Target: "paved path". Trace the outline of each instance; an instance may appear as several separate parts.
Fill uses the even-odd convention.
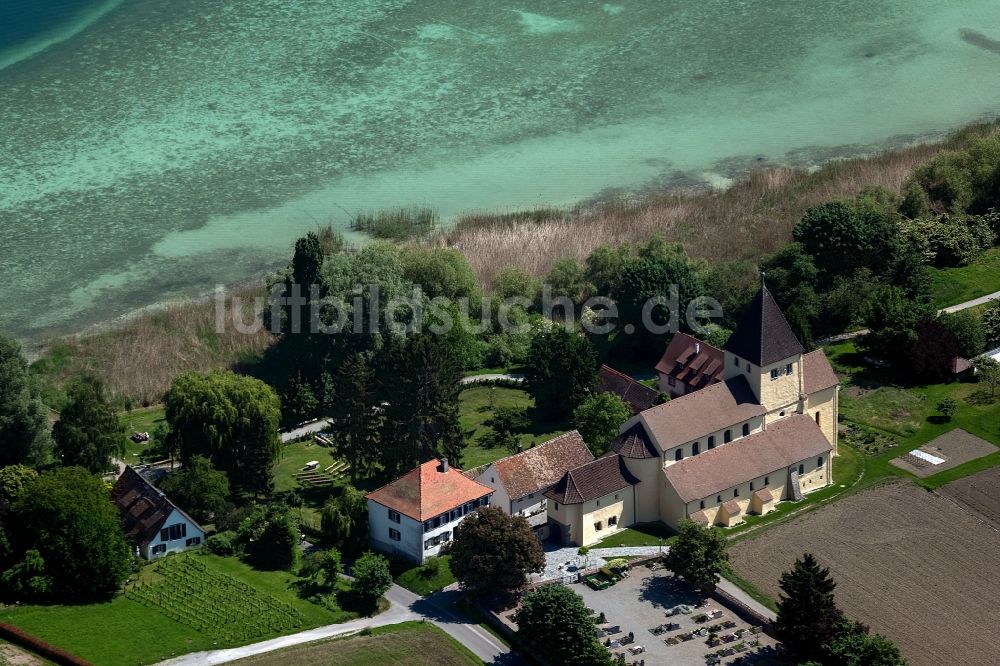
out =
[[[939,312],[946,313],[951,313],[985,304],[992,300],[1000,299],[1000,291],[997,291],[990,294],[955,305],[944,308]]]
[[[156,666],[207,666],[226,663],[240,659],[319,640],[352,635],[366,628],[379,627],[414,620],[427,620],[435,624],[470,650],[487,664],[514,666],[524,663],[516,655],[512,655],[503,643],[478,625],[469,623],[455,615],[448,608],[458,591],[440,592],[426,599],[394,584],[385,597],[391,602],[388,610],[372,618],[360,618],[349,622],[321,627],[241,647],[193,653],[161,662]]]
[[[504,380],[516,382],[520,383],[525,381],[525,376],[522,374],[482,374],[478,375],[468,376],[461,379],[460,383],[465,385],[483,382]]]
[[[759,614],[772,620],[776,619],[776,614],[771,610],[758,602],[737,586],[726,578],[722,577],[716,586],[744,604],[754,610]]]
[[[567,576],[575,576],[576,570],[603,566],[611,558],[626,556],[640,556],[666,553],[670,550],[668,546],[646,546],[603,548],[591,548],[585,557],[578,555],[578,547],[574,546],[556,549],[546,550],[546,565],[544,571],[534,576],[535,580],[560,580]]]
[[[310,423],[287,432],[281,432],[281,439],[282,443],[286,443],[303,437],[307,435],[316,433],[330,428],[330,422],[326,419],[321,419],[315,422]]]

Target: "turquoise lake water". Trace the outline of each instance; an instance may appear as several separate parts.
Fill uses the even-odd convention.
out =
[[[830,0],[826,2],[709,0],[529,1],[510,4],[493,0],[141,0],[74,2],[54,2],[50,23],[0,28],[0,301],[4,332],[24,337],[80,328],[170,297],[208,291],[217,283],[237,281],[288,257],[295,236],[323,221],[345,226],[350,211],[400,205],[429,205],[446,217],[467,210],[575,202],[616,192],[678,182],[722,183],[762,160],[803,164],[927,137],[1000,112],[1000,4],[994,0]]]

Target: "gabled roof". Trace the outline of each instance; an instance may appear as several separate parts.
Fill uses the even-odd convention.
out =
[[[679,397],[645,411],[639,417],[646,425],[658,444],[665,450],[703,437],[707,435],[765,414],[767,410],[759,404],[745,377],[741,375],[731,379]]]
[[[390,483],[366,495],[367,498],[409,517],[422,522],[492,493],[492,489],[466,477],[461,471],[452,467],[445,468],[444,464],[437,460],[430,460],[398,478]]]
[[[760,367],[767,366],[802,353],[804,349],[792,330],[774,299],[766,287],[762,286],[741,317],[734,332],[724,346],[725,350]]]
[[[802,369],[803,377],[803,390],[808,395],[839,384],[839,380],[828,360],[824,351],[820,349],[803,355]]]
[[[498,478],[512,501],[535,492],[546,489],[556,483],[567,471],[583,466],[595,459],[580,434],[574,430],[530,449],[495,462]]]
[[[153,486],[141,475],[130,466],[126,466],[124,471],[118,479],[112,489],[112,500],[118,509],[122,519],[123,530],[130,543],[144,547],[157,537],[165,522],[174,511],[178,512],[194,525],[200,527],[193,519],[175,505],[160,491]]]
[[[659,454],[655,446],[652,442],[641,423],[635,423],[612,442],[611,449],[625,458],[638,459],[658,458]]]
[[[681,332],[674,335],[656,366],[657,371],[684,383],[695,390],[723,380],[725,356],[724,351]]]
[[[772,492],[767,488],[762,488],[762,489],[755,491],[754,495],[762,504],[766,504],[775,500]]]
[[[663,473],[682,501],[689,502],[706,498],[759,477],[779,472],[806,459],[828,453],[833,448],[812,418],[803,414],[795,414],[770,423],[764,430],[685,459],[665,468]]]
[[[600,391],[617,395],[631,408],[633,414],[640,412],[654,405],[659,395],[657,391],[606,365],[602,365],[598,374],[599,381],[598,386]]]
[[[736,516],[741,514],[741,509],[739,503],[736,499],[732,499],[722,504],[722,506],[726,511],[729,516]]]
[[[545,493],[546,497],[562,504],[577,504],[600,498],[640,482],[629,472],[622,457],[616,454],[607,455],[579,468],[567,472],[552,489]]]

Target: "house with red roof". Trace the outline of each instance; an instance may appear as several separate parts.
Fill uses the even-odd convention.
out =
[[[445,458],[426,462],[388,484],[366,495],[368,507],[369,536],[372,547],[386,554],[402,556],[421,564],[428,558],[440,554],[442,547],[452,539],[454,528],[470,513],[481,507],[490,505],[494,489],[467,477],[461,471],[450,466]]]

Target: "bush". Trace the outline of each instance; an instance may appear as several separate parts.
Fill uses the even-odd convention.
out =
[[[205,540],[205,546],[208,551],[219,556],[231,556],[236,554],[240,551],[238,540],[238,534],[234,531],[224,531],[209,537]]]

